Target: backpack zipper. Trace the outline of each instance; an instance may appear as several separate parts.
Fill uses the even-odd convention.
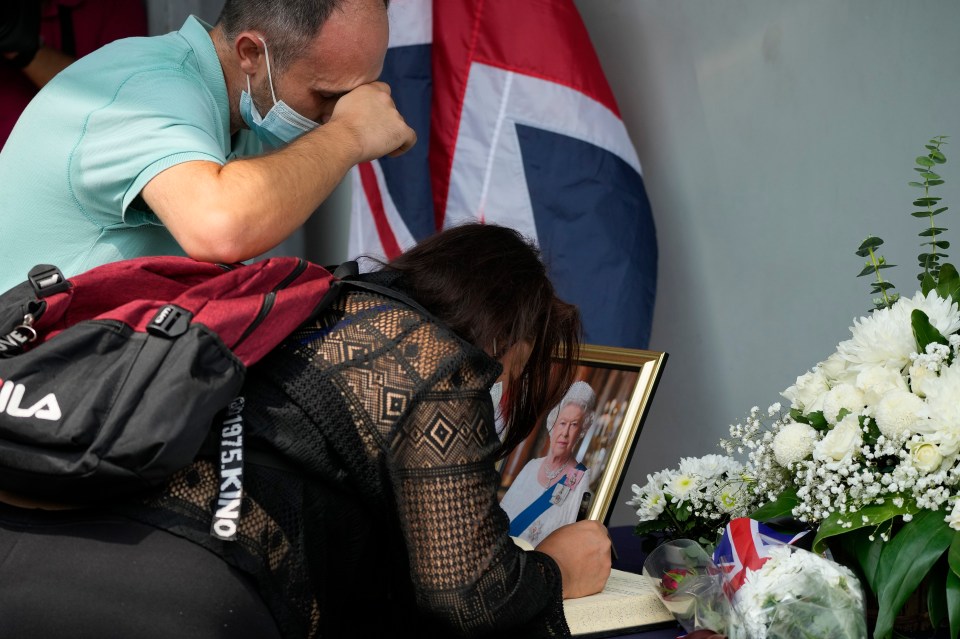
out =
[[[290,274],[279,283],[269,292],[265,294],[263,301],[257,315],[238,340],[234,343],[233,348],[236,349],[265,319],[274,305],[277,292],[287,287],[299,277],[307,269],[307,264],[305,260],[298,258],[297,264]]]

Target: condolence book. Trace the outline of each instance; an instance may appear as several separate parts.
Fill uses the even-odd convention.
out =
[[[602,592],[577,599],[566,599],[563,603],[566,619],[572,634],[577,637],[595,639],[615,636],[648,629],[672,626],[676,624],[675,618],[661,601],[649,580],[642,575],[613,569]]]

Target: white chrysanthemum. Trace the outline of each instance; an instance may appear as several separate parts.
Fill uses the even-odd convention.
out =
[[[648,483],[641,487],[635,484],[631,487],[634,497],[627,501],[628,505],[635,508],[639,521],[649,521],[654,520],[665,510],[667,498],[662,489],[663,484],[659,477],[661,472],[654,475],[648,475]]]
[[[737,475],[742,471],[742,465],[730,457],[723,455],[709,454],[699,458],[682,458],[679,465],[680,474],[694,475],[706,480],[717,478],[726,474]]]
[[[862,433],[857,416],[850,414],[842,420],[830,430],[826,434],[815,446],[813,455],[815,459],[826,461],[839,461],[847,458],[852,459],[858,455],[862,442]]]
[[[871,407],[879,403],[884,396],[893,391],[908,391],[906,380],[899,370],[882,366],[870,366],[863,369],[856,378],[856,387],[864,393],[865,406]]]
[[[870,316],[858,318],[851,328],[852,338],[838,345],[838,353],[855,368],[862,369],[869,366],[881,365],[897,370],[904,370],[910,362],[910,354],[916,352],[917,348],[911,321],[911,314],[914,309],[919,309],[927,315],[932,325],[943,335],[951,334],[960,328],[960,312],[956,303],[938,296],[935,290],[925,296],[919,291],[912,298],[902,298],[891,308],[874,311]]]
[[[823,414],[828,423],[833,424],[837,423],[840,411],[846,409],[849,413],[860,414],[866,404],[863,392],[852,384],[840,383],[832,388],[826,393],[823,403]]]
[[[715,496],[715,501],[720,512],[730,514],[734,513],[743,508],[744,504],[749,501],[749,494],[747,491],[747,484],[740,481],[732,481],[726,483],[719,487]]]
[[[951,366],[942,368],[939,377],[928,380],[925,385],[927,413],[930,419],[930,428],[927,432],[933,435],[928,440],[937,441],[940,445],[941,451],[945,457],[956,453],[960,450],[960,357]]]
[[[807,424],[792,422],[785,425],[774,438],[772,444],[773,453],[777,463],[784,467],[788,467],[792,464],[806,458],[813,450],[818,440],[817,431]]]
[[[782,396],[791,401],[791,407],[806,413],[821,411],[824,397],[829,388],[826,378],[822,369],[819,366],[797,378],[795,384],[782,392]]]
[[[902,390],[896,390],[887,393],[874,408],[874,416],[877,426],[883,435],[894,440],[901,438],[908,432],[924,432],[928,430],[922,423],[927,412],[927,407],[923,400],[908,391]]]
[[[699,483],[698,478],[694,475],[677,473],[665,488],[666,491],[675,498],[681,501],[692,491],[696,489]]]

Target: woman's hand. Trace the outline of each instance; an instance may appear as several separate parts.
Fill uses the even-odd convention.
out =
[[[562,578],[564,599],[578,598],[600,592],[605,585],[611,571],[611,542],[606,527],[596,521],[584,520],[560,527],[541,541],[535,549],[548,555],[559,565]]]

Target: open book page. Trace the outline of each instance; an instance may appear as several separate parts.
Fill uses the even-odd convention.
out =
[[[675,618],[662,603],[649,579],[639,574],[613,569],[603,590],[599,593],[581,598],[564,600],[563,604],[566,620],[573,636],[597,635],[614,636],[616,630],[625,630],[674,622]],[[525,550],[533,550],[533,546],[526,540],[513,537],[514,542]]]
[[[573,636],[601,633],[608,631],[632,629],[645,626],[652,626],[675,621],[674,617],[661,601],[649,580],[641,575],[613,569],[605,587],[600,593],[576,599],[566,599],[563,603],[566,619]]]

